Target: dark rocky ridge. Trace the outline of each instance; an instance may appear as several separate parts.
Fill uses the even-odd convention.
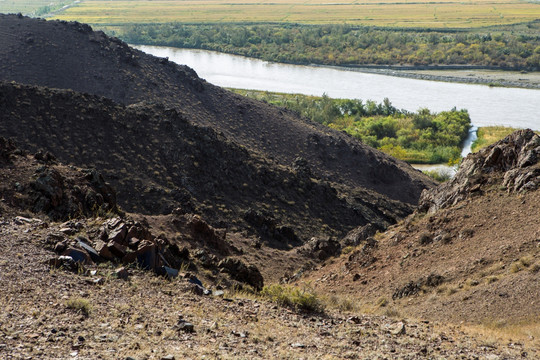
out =
[[[161,105],[124,107],[107,99],[66,90],[58,90],[8,83],[0,83],[0,135],[16,138],[20,145],[34,152],[44,148],[53,153],[61,161],[84,167],[94,167],[101,171],[118,191],[118,200],[125,210],[152,214],[167,213],[180,206],[184,211],[200,213],[214,225],[238,230],[248,227],[260,237],[283,244],[296,244],[314,235],[341,235],[355,226],[376,223],[383,226],[393,223],[411,211],[411,206],[385,197],[372,191],[349,187],[310,177],[298,160],[296,170],[279,166],[231,142],[211,129],[192,124],[174,109],[166,109]]]
[[[11,15],[0,15],[0,79],[57,88],[72,89],[77,91],[99,95],[127,105],[142,102],[158,102],[177,110],[182,117],[193,123],[210,127],[234,142],[281,166],[290,167],[296,158],[301,157],[305,159],[314,176],[355,188],[369,189],[393,199],[415,205],[422,190],[433,185],[431,181],[408,165],[365,146],[346,135],[300,118],[290,112],[239,96],[212,85],[199,78],[192,69],[151,56],[130,48],[118,39],[110,38],[99,32],[93,32],[89,26],[81,24],[33,19]]]
[[[468,155],[463,161],[458,172],[454,178],[436,188],[424,191],[420,200],[419,211],[427,211],[433,213],[440,209],[447,208],[456,204],[472,196],[479,196],[490,187],[498,186],[506,189],[510,192],[535,191],[540,185],[540,137],[531,130],[527,129],[514,132],[502,140],[481,150],[477,153]]]
[[[56,221],[77,217],[94,216],[101,214],[117,212],[116,197],[116,192],[95,169],[79,169],[59,164],[51,154],[39,152],[31,155],[17,148],[13,142],[0,137],[0,216],[33,213],[41,213]]]

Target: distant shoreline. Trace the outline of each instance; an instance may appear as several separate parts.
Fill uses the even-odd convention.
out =
[[[282,64],[317,67],[351,71],[415,79],[446,82],[484,85],[498,87],[533,89],[540,89],[540,71],[528,72],[516,70],[503,70],[493,67],[470,65],[422,65],[418,66],[408,65],[336,65],[308,64],[289,62],[281,62],[265,60],[255,57],[251,57],[230,52],[222,52],[215,50],[195,48],[178,48],[192,50],[211,51],[236,56]],[[156,46],[171,47],[166,45],[144,44],[134,44],[130,43],[130,46]]]
[[[384,75],[424,80],[448,82],[474,84],[485,85],[499,87],[510,87],[532,89],[540,89],[540,72],[525,72],[504,70],[488,69],[479,67],[467,66],[439,66],[435,67],[425,66],[376,66],[378,65],[352,67],[350,66],[340,66],[311,64],[308,66],[323,67]]]

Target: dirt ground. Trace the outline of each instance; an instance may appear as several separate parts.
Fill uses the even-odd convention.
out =
[[[42,248],[44,232],[54,230],[58,225],[50,222],[48,230],[40,223],[18,223],[12,218],[2,218],[0,253],[0,308],[0,359],[294,359],[415,359],[422,358],[445,359],[503,359],[534,358],[538,355],[525,344],[515,341],[495,341],[491,338],[474,335],[459,326],[427,321],[404,320],[398,314],[378,315],[364,315],[352,310],[340,310],[330,307],[323,313],[305,313],[285,308],[253,295],[226,293],[222,296],[206,296],[193,294],[186,279],[167,280],[135,268],[129,269],[130,277],[125,281],[114,276],[114,266],[105,264],[88,270],[96,270],[94,276],[86,272],[74,273],[49,267],[44,262],[54,254]]]

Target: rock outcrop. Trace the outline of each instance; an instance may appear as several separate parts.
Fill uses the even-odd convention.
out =
[[[88,216],[117,211],[116,192],[109,184],[105,182],[101,174],[94,169],[81,169],[62,165],[56,162],[54,156],[49,153],[38,152],[34,154],[28,154],[16,147],[13,141],[0,137],[0,172],[3,176],[3,182],[0,187],[0,196],[7,208],[43,214],[54,220],[66,220],[70,218],[81,216]]]
[[[432,213],[439,209],[448,207],[456,204],[475,194],[480,194],[490,186],[504,187],[509,192],[529,191],[536,190],[540,185],[540,137],[531,130],[519,130],[500,141],[473,154],[468,155],[463,161],[455,177],[451,180],[431,190],[425,190],[422,194],[418,209]]]

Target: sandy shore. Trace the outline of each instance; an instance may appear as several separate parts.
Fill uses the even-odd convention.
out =
[[[382,74],[403,77],[437,81],[456,82],[478,84],[483,84],[493,86],[513,87],[535,89],[540,89],[540,72],[525,72],[513,71],[491,70],[474,69],[460,70],[406,70],[380,69],[358,68],[357,71]]]

